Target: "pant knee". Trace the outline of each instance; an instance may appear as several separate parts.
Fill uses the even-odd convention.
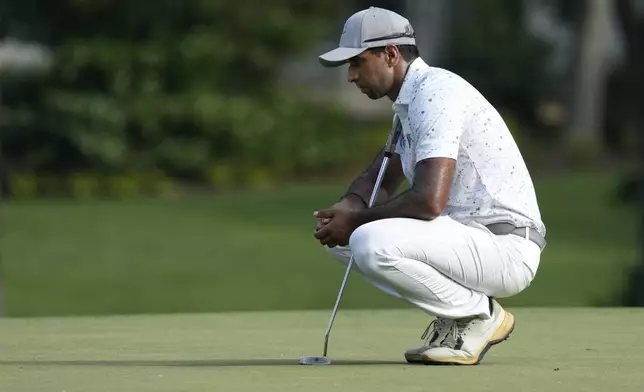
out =
[[[352,254],[350,249],[348,247],[338,246],[332,248],[325,245],[324,247],[330,257],[335,260],[346,266],[348,263]]]
[[[392,266],[401,255],[397,255],[396,248],[390,241],[386,228],[382,221],[375,221],[364,225],[355,230],[350,239],[350,247],[353,253],[355,263],[365,274],[372,275],[381,275],[387,269]]]

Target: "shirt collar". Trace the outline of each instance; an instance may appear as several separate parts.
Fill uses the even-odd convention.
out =
[[[398,96],[393,105],[394,109],[398,106],[403,105],[409,105],[414,95],[416,82],[422,73],[428,66],[421,58],[416,58],[411,62],[409,66]]]

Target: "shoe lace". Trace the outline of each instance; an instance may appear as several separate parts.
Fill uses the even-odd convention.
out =
[[[425,340],[427,346],[435,336],[439,336],[443,333],[446,328],[450,328],[452,323],[451,321],[443,318],[437,317],[429,324],[421,336],[421,340]]]
[[[471,329],[472,325],[479,323],[481,320],[474,317],[457,320],[453,323],[449,332],[441,344],[442,347],[454,348],[459,340],[463,340]]]

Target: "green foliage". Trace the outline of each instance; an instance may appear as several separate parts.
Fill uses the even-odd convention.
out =
[[[46,169],[61,173],[80,171],[111,173],[163,171],[166,175],[201,182],[212,180],[214,168],[229,167],[241,172],[242,180],[265,182],[272,175],[288,175],[298,171],[318,168],[340,158],[345,150],[334,135],[346,132],[347,123],[341,111],[313,104],[284,90],[277,82],[284,60],[306,48],[325,33],[325,22],[335,8],[332,1],[283,0],[267,2],[240,2],[195,0],[182,2],[164,1],[154,3],[67,0],[59,3],[49,22],[56,27],[49,38],[55,49],[55,66],[49,80],[28,86],[32,93],[8,104],[15,110],[22,108],[27,114],[28,121],[10,123],[3,135],[5,158],[14,170],[41,171]],[[25,85],[9,84],[4,88],[11,93],[22,89]],[[85,184],[83,194],[94,187]]]

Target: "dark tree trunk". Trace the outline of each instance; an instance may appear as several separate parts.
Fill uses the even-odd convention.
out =
[[[639,251],[639,261],[631,275],[628,289],[626,295],[625,304],[629,306],[644,306],[644,111],[640,109],[644,101],[644,58],[644,14],[638,14],[632,0],[617,0],[617,10],[626,41],[629,58],[629,67],[627,71],[633,93],[632,117],[639,136],[639,151],[637,155],[639,162],[639,173],[634,173],[623,188],[631,190],[625,196],[632,200],[637,202],[639,227],[636,240]]]

